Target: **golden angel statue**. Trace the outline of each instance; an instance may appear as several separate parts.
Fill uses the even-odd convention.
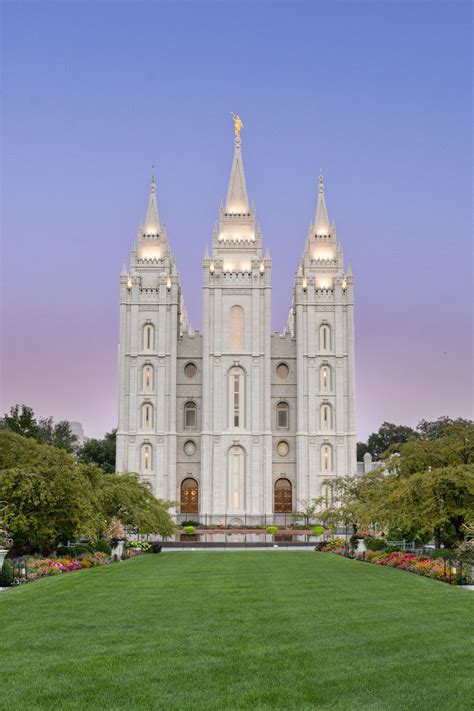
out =
[[[231,113],[234,121],[235,135],[238,138],[240,138],[240,134],[241,130],[244,125],[239,115],[237,115],[232,112]]]

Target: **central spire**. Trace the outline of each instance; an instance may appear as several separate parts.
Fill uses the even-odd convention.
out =
[[[157,202],[156,189],[155,177],[153,168],[150,194],[147,213],[144,228],[144,234],[158,234],[161,228],[159,219]]]
[[[234,152],[230,178],[228,187],[225,211],[228,214],[249,214],[249,205],[243,164],[241,150],[241,143],[240,132],[243,125],[242,121],[238,115],[232,114],[235,127],[235,131]]]
[[[319,186],[317,206],[314,228],[317,235],[328,235],[330,230],[330,225],[324,192],[324,187],[323,176],[321,172],[319,179]]]

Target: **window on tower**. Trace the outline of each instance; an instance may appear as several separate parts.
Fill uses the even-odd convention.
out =
[[[230,310],[230,327],[229,331],[230,335],[229,342],[229,351],[240,351],[244,350],[244,309],[239,305],[233,305]]]
[[[152,324],[145,324],[143,331],[143,350],[148,351],[154,350],[154,328]]]
[[[229,372],[229,419],[230,427],[234,429],[242,429],[245,425],[245,374],[242,368],[238,367],[233,367]]]
[[[321,406],[320,415],[320,426],[322,430],[330,430],[332,427],[332,410],[331,405],[325,403]]]
[[[153,388],[154,373],[153,368],[151,365],[146,364],[143,368],[142,388],[146,392],[152,392]]]
[[[142,428],[146,430],[151,430],[153,426],[153,406],[149,403],[144,403],[142,407]]]
[[[330,445],[327,444],[322,446],[321,451],[321,468],[323,473],[332,471],[332,449]]]
[[[289,429],[289,407],[288,403],[284,402],[279,402],[276,409],[277,419],[277,428]]]
[[[196,404],[191,401],[185,403],[184,410],[184,428],[197,428],[197,411]]]
[[[331,368],[327,365],[323,365],[320,370],[320,390],[323,392],[330,392],[332,386],[331,379],[332,381],[331,374]]]
[[[320,351],[326,352],[331,350],[331,330],[328,324],[321,325],[319,335],[320,335],[319,342],[320,347]]]

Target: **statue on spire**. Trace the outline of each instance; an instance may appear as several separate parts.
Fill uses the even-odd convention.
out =
[[[239,115],[237,115],[232,112],[231,113],[233,118],[235,131],[235,137],[240,140],[240,134],[241,130],[244,125]]]

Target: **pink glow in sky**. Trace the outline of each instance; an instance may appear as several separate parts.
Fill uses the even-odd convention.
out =
[[[166,223],[193,327],[201,328],[201,259],[226,192],[233,148],[231,110],[244,118],[243,151],[248,188],[273,259],[273,321],[275,330],[285,326],[293,277],[315,207],[319,169],[323,167],[329,211],[356,278],[356,343],[358,436],[363,439],[385,420],[413,425],[421,418],[472,416],[472,348],[470,36],[470,2],[355,3],[65,3],[3,3],[3,41],[2,342],[1,413],[17,402],[29,403],[40,416],[81,421],[88,436],[99,436],[116,425],[119,273],[139,223],[145,216],[152,162],[156,167],[160,217]]]

